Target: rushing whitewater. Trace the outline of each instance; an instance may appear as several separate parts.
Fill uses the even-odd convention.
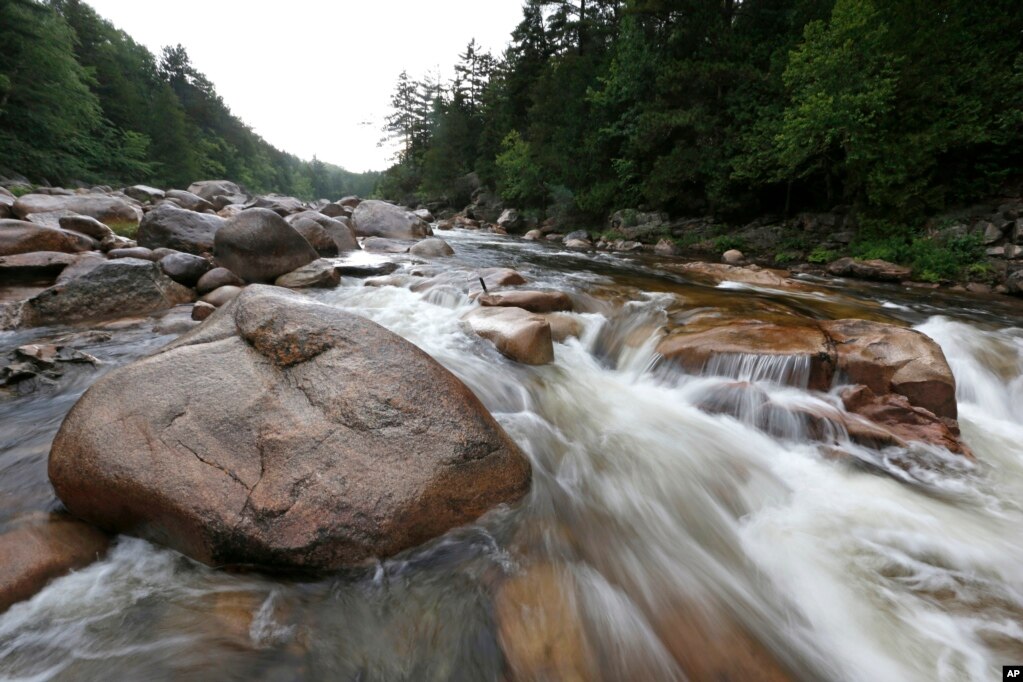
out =
[[[974,299],[919,297],[893,286],[844,291],[818,283],[813,295],[743,286],[705,287],[665,273],[655,262],[561,252],[486,235],[447,232],[459,260],[474,267],[515,266],[539,285],[569,291],[587,304],[581,336],[555,345],[556,363],[538,368],[513,364],[466,330],[461,317],[473,304],[453,289],[416,293],[402,287],[366,287],[357,279],[314,297],[374,320],[424,349],[468,384],[533,461],[534,489],[518,507],[497,509],[475,524],[371,569],[315,579],[216,571],[139,540],[121,538],[105,560],[52,583],[38,595],[0,615],[0,680],[210,679],[497,680],[508,671],[509,630],[496,592],[508,577],[553,576],[578,627],[557,629],[536,621],[536,633],[560,632],[555,656],[591,658],[591,674],[602,679],[685,680],[680,654],[699,637],[763,650],[798,679],[874,681],[997,680],[1003,664],[1023,663],[1023,337],[1017,306]],[[665,326],[688,311],[713,307],[908,321],[940,344],[956,376],[962,433],[976,461],[920,444],[924,458],[892,448],[876,451],[849,442],[837,395],[805,391],[807,368],[797,361],[736,355],[713,360],[699,376],[665,369],[654,351]],[[44,474],[47,448],[63,416],[96,374],[66,380],[54,393],[11,398],[0,404],[0,526],[20,513],[57,508]],[[86,349],[104,361],[101,371],[141,356],[173,338],[158,322],[141,321]],[[0,348],[7,350],[43,334],[0,334]],[[825,429],[807,427],[806,410],[824,416]]]

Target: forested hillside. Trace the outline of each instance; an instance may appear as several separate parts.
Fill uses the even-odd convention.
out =
[[[495,59],[469,45],[448,84],[401,75],[388,131],[402,142],[399,161],[385,176],[381,192],[400,200],[446,198],[454,205],[465,204],[466,174],[475,171],[484,184],[495,187],[508,205],[597,220],[614,208],[642,206],[681,215],[708,214],[728,219],[850,206],[867,219],[890,225],[912,225],[919,217],[990,193],[1023,169],[1023,6],[1016,0],[623,0],[528,0],[506,53]]]
[[[315,159],[308,162],[274,148],[231,113],[208,79],[192,65],[183,46],[165,48],[159,58],[96,14],[88,5],[78,0],[0,0],[0,174],[22,174],[35,182],[147,183],[181,188],[202,177],[226,177],[241,183],[254,192],[277,192],[307,198],[371,193],[378,174],[357,174]]]

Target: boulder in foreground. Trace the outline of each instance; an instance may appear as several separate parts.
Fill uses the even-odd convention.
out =
[[[278,288],[254,285],[196,329],[153,356],[112,372],[94,384],[70,412],[52,445],[48,472],[58,495],[73,514],[109,530],[134,534],[169,546],[207,564],[249,564],[329,570],[395,554],[473,520],[493,506],[518,500],[529,488],[530,464],[470,390],[420,349],[370,321]]]

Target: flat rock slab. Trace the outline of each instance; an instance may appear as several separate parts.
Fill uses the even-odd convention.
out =
[[[50,451],[49,475],[59,497],[73,514],[109,530],[133,534],[167,545],[209,565],[246,564],[331,570],[398,553],[475,519],[495,505],[517,501],[530,487],[529,462],[467,387],[424,352],[373,322],[276,287],[253,285],[199,326],[157,354],[107,374],[87,391],[65,419]]]
[[[518,307],[534,313],[546,313],[568,311],[572,310],[573,306],[571,298],[563,292],[547,291],[517,290],[480,295],[477,300],[480,304],[487,307]]]

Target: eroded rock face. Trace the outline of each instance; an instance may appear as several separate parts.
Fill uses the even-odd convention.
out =
[[[180,208],[170,203],[164,203],[147,213],[139,228],[136,239],[139,245],[152,249],[169,248],[197,255],[213,251],[215,234],[225,225],[224,219],[212,214],[205,214]]]
[[[256,285],[160,353],[112,372],[94,384],[67,416],[51,449],[49,474],[58,495],[73,514],[108,529],[140,535],[213,565],[242,563],[330,570],[399,552],[473,520],[494,505],[517,501],[528,489],[531,469],[520,451],[464,385],[421,350],[372,322],[274,287]]]
[[[376,200],[366,200],[358,204],[353,214],[354,229],[359,237],[379,237],[391,239],[417,239],[432,235],[429,224],[403,207]]]
[[[247,282],[270,282],[317,259],[318,255],[309,242],[281,217],[270,209],[255,208],[246,210],[228,221],[215,235],[214,252],[217,264],[228,269]]]
[[[862,320],[838,320],[821,323],[822,330],[833,340],[837,353],[837,368],[851,383],[865,385],[878,395],[893,393],[906,397],[912,404],[930,411],[940,417],[957,418],[955,378],[939,345],[927,336],[914,330],[887,324]]]
[[[102,557],[109,543],[109,538],[97,529],[62,515],[41,515],[14,523],[14,527],[0,534],[0,593],[0,614],[14,604],[30,598],[44,587],[51,580],[83,567]]]
[[[0,220],[0,257],[42,251],[73,253],[92,250],[94,240],[82,234],[57,228],[47,227],[20,220]]]
[[[22,308],[21,326],[38,326],[88,320],[108,319],[152,312],[193,300],[194,294],[191,290],[173,281],[165,274],[156,262],[132,258],[124,258],[90,264],[90,268],[79,276],[62,281],[27,300]],[[64,275],[75,266],[65,268]]]

